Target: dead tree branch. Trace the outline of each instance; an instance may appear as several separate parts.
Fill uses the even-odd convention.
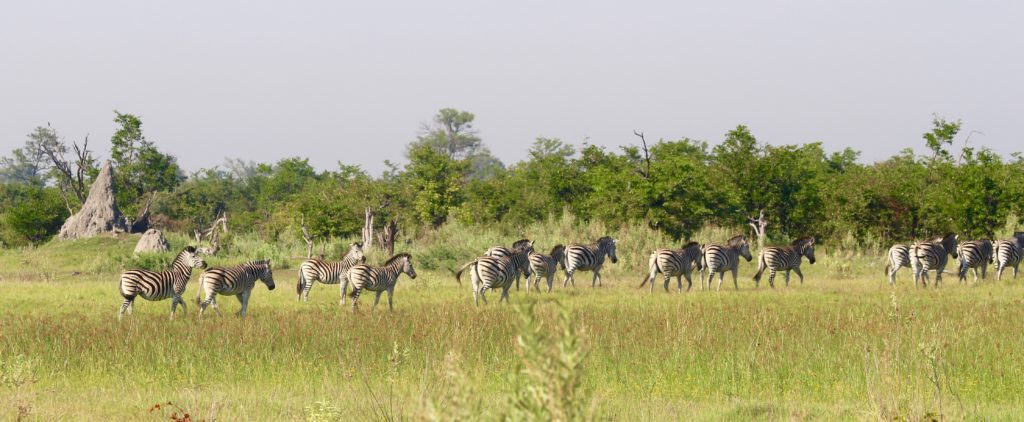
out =
[[[641,170],[641,174],[645,179],[650,178],[651,172],[650,168],[651,164],[650,156],[644,133],[634,130],[634,134],[640,138],[642,142],[642,150],[644,154],[644,158],[646,165],[646,170]]]
[[[307,254],[306,258],[308,259],[312,258],[313,247],[314,243],[314,236],[310,234],[305,224],[304,213],[301,216],[301,221],[300,225],[303,238],[307,245]]]

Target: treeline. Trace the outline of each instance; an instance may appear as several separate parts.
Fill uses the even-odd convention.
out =
[[[161,152],[142,135],[141,122],[135,115],[115,114],[120,127],[111,140],[111,156],[117,168],[119,206],[131,216],[152,199],[153,221],[171,229],[189,230],[227,210],[234,230],[252,230],[269,240],[294,236],[301,218],[316,236],[359,236],[368,206],[379,224],[395,219],[406,236],[422,235],[453,219],[469,224],[506,227],[511,233],[532,222],[567,213],[588,221],[600,221],[611,227],[641,222],[681,240],[708,225],[745,230],[748,218],[763,210],[769,221],[768,235],[779,240],[811,233],[824,240],[841,237],[880,241],[914,238],[952,231],[971,237],[990,236],[1024,214],[1024,157],[1016,153],[1007,159],[986,148],[953,148],[962,124],[936,117],[923,137],[928,154],[921,156],[908,149],[873,165],[858,162],[859,152],[850,149],[829,153],[818,143],[776,146],[759,143],[748,127],[738,126],[712,147],[707,142],[688,139],[649,142],[637,136],[635,144],[615,150],[588,144],[577,147],[557,139],[537,138],[524,161],[506,166],[492,156],[473,127],[473,114],[444,108],[407,148],[405,165],[387,162],[387,170],[377,177],[355,165],[340,164],[336,170],[318,171],[303,158],[287,158],[272,164],[230,160],[221,166],[184,176],[173,157]],[[97,164],[91,155],[64,160],[68,173],[44,146],[66,153],[73,150],[50,127],[40,127],[29,138],[27,144],[0,162],[0,223],[0,240],[9,246],[46,241],[81,201],[75,192],[74,174],[85,174],[84,189]]]

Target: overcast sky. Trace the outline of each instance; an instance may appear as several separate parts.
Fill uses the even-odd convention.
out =
[[[1021,150],[1024,89],[1024,1],[753,1],[749,2],[461,1],[30,1],[9,1],[0,7],[0,155],[22,144],[33,127],[49,122],[69,141],[88,135],[102,156],[108,156],[114,109],[142,116],[145,135],[189,170],[221,164],[227,156],[266,162],[290,156],[308,157],[319,169],[333,169],[339,161],[379,172],[384,159],[403,160],[404,147],[439,108],[451,107],[475,112],[481,137],[506,164],[521,160],[537,135],[610,146],[637,143],[633,129],[645,131],[649,140],[688,137],[716,144],[736,124],[748,124],[760,141],[776,144],[822,141],[829,151],[851,146],[862,151],[865,162],[884,159],[907,147],[921,148],[932,114],[964,119],[964,133],[977,130],[970,143],[985,145],[1005,154]]]

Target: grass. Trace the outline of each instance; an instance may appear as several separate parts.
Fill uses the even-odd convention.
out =
[[[607,270],[604,289],[592,289],[585,283],[543,295],[512,293],[512,306],[493,304],[474,309],[468,285],[455,285],[450,268],[498,239],[516,239],[519,234],[451,226],[397,249],[412,251],[420,276],[414,282],[403,276],[395,293],[396,312],[370,311],[366,301],[359,315],[337,305],[337,287],[316,285],[308,304],[296,303],[293,286],[301,242],[268,244],[248,236],[233,237],[223,256],[208,259],[214,265],[268,257],[275,260],[278,289],[270,292],[258,284],[246,319],[229,316],[239,305],[229,297],[221,300],[225,317],[195,320],[195,275],[187,293],[188,317],[168,321],[170,302],[136,302],[135,315],[118,324],[117,274],[125,267],[163,265],[172,254],[132,257],[133,236],[50,243],[35,248],[0,251],[0,419],[167,419],[177,407],[195,419],[246,420],[446,419],[460,414],[482,419],[525,418],[517,405],[564,402],[586,407],[584,414],[603,420],[834,420],[1016,419],[1024,410],[1024,338],[1019,334],[1024,315],[1022,283],[1009,281],[964,285],[948,275],[941,289],[914,289],[905,269],[894,289],[884,280],[881,254],[836,252],[823,245],[817,249],[819,265],[805,267],[806,283],[753,289],[753,262],[742,266],[739,292],[727,280],[721,292],[664,293],[637,289],[649,249],[674,243],[638,228],[618,231],[620,263]],[[522,231],[535,234],[544,250],[577,227],[574,221],[551,221]],[[527,400],[523,391],[580,396]],[[343,249],[348,240],[331,241],[328,255]],[[584,238],[596,238],[603,227],[588,230]],[[546,372],[564,382],[541,382]],[[181,247],[186,238],[171,235],[172,244]],[[707,238],[725,237],[726,233],[708,232]],[[566,357],[581,352],[578,364]],[[152,411],[153,404],[174,403]]]

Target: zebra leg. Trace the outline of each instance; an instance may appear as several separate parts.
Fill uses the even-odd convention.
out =
[[[896,280],[895,276],[897,271],[900,267],[896,265],[892,265],[890,271],[889,269],[888,274],[889,280],[891,285],[895,285]]]
[[[570,281],[572,281],[574,287],[574,280],[572,280],[573,275],[571,271],[570,270],[566,270],[566,275],[565,279],[563,283],[563,288],[567,287]]]
[[[737,278],[738,272],[738,264],[737,267],[732,269],[732,274],[734,282],[734,289],[738,291],[738,282]]]
[[[309,299],[309,295],[312,287],[316,280],[310,279],[306,281],[303,290],[303,294],[302,294],[304,302],[308,303]]]
[[[394,286],[393,286],[387,290],[387,296],[388,300],[389,312],[394,310],[393,309],[393,296]]]
[[[679,293],[680,292],[682,292],[682,276],[681,274],[676,276],[677,280],[677,285]]]
[[[981,279],[985,281],[987,269],[988,263],[987,261],[983,261],[981,268]]]
[[[600,286],[599,281],[600,281],[600,277],[598,269],[595,268],[593,272],[592,284],[592,288],[596,287],[595,286],[595,285],[599,287]]]
[[[501,296],[499,299],[499,305],[503,299],[506,303],[509,303],[509,291],[511,287],[512,286],[507,286],[503,288]]]
[[[791,270],[787,269],[785,272],[785,286],[788,287],[789,283]]]
[[[239,317],[245,317],[247,313],[247,309],[249,298],[251,294],[251,290],[240,293],[237,297],[240,303],[241,307],[239,311],[236,315]]]
[[[1019,264],[1013,267],[1013,275],[1012,279],[1016,279],[1018,271],[1018,268]],[[129,314],[131,313],[131,309],[129,309]]]
[[[794,267],[793,270],[798,276],[800,280],[800,284],[802,285],[803,283],[804,277],[799,267]]]
[[[132,304],[136,296],[132,296],[130,297],[126,297],[120,308],[118,315],[118,321],[122,320],[124,315],[127,310],[130,316],[131,310]]]
[[[347,277],[341,277],[345,280],[339,280],[340,298],[340,305],[344,305],[346,301],[346,294],[348,283]]]
[[[382,295],[384,291],[382,290],[376,292],[375,299],[373,306],[371,308],[371,312],[373,312],[378,304]]]
[[[689,292],[692,288],[692,274],[689,272],[684,272],[683,275],[687,280],[687,292]],[[681,286],[681,282],[680,280],[680,284]]]
[[[352,300],[352,312],[356,314],[358,307],[358,302],[359,296],[361,293],[361,289],[357,286],[359,285],[354,285],[353,287]]]
[[[206,300],[200,303],[199,308],[198,318],[201,319],[204,313],[206,308],[212,303],[213,303],[213,297],[215,297],[211,294],[208,294]],[[218,312],[219,314],[219,309]]]
[[[720,271],[718,274],[719,276],[719,280],[718,282],[716,291],[720,291],[722,283],[723,283],[724,275],[724,271]],[[710,282],[709,284],[709,290],[710,288]]]
[[[777,271],[773,268],[769,270],[769,284],[771,288],[774,288],[774,279],[777,273]]]
[[[547,276],[547,293],[551,293],[552,292],[554,276],[555,275],[554,271],[551,271]]]
[[[664,290],[669,293],[669,289],[671,278],[671,277],[668,273],[664,273]],[[681,291],[681,283],[680,281],[679,288]],[[652,288],[653,286],[653,281],[652,283]]]
[[[172,299],[170,318],[172,320],[175,318],[176,308],[179,303],[182,305],[183,311],[187,317],[187,308],[185,303],[180,296],[174,296]]]

